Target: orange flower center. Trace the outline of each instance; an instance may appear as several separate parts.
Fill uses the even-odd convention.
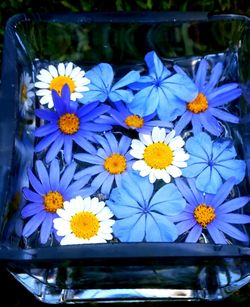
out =
[[[59,128],[61,131],[62,132],[65,134],[71,135],[75,133],[79,130],[80,126],[80,121],[78,117],[75,114],[71,113],[66,113],[60,117],[58,122]]]
[[[57,95],[61,95],[61,92],[64,85],[67,84],[69,86],[70,92],[71,93],[73,93],[76,87],[74,82],[70,77],[66,76],[58,76],[54,78],[53,78],[51,82],[50,81],[50,85],[49,89],[51,90],[53,89],[59,94]]]
[[[158,142],[159,143],[154,143],[149,145],[145,148],[143,156],[146,163],[146,164],[152,168],[157,169],[164,169],[172,163],[173,159],[173,152],[168,145],[164,143]]]
[[[208,224],[209,224],[214,220],[216,216],[214,212],[216,210],[210,206],[209,206],[204,203],[202,203],[196,207],[193,214],[194,214],[194,217],[199,225],[203,228],[206,228]]]
[[[21,87],[21,102],[24,103],[27,99],[27,87],[24,83]]]
[[[44,203],[45,209],[47,212],[54,213],[59,209],[63,207],[64,198],[63,197],[60,192],[54,191],[56,192],[50,191],[44,197]]]
[[[143,118],[136,115],[129,115],[129,117],[128,115],[124,121],[125,124],[130,128],[140,128],[144,126],[144,120]]]
[[[114,174],[119,174],[123,173],[126,169],[126,159],[123,155],[115,153],[113,153],[113,154],[105,159],[104,163],[104,167],[109,173]]]
[[[98,231],[100,227],[100,224],[97,218],[93,213],[89,212],[79,212],[72,217],[70,222],[70,226],[72,231],[75,235],[77,237],[83,239],[89,239],[97,235]]]
[[[208,108],[208,102],[205,96],[201,93],[199,93],[196,98],[192,101],[188,103],[187,104],[187,109],[191,112],[197,114],[206,111]]]

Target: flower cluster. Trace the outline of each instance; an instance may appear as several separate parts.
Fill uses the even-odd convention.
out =
[[[226,125],[236,127],[240,120],[238,116],[229,112],[228,106],[241,97],[241,90],[237,82],[225,83],[221,78],[223,71],[223,64],[219,62],[212,68],[209,61],[203,58],[199,61],[195,76],[190,76],[178,64],[168,68],[155,52],[151,51],[145,55],[145,71],[131,70],[120,78],[118,73],[109,63],[101,63],[86,71],[72,63],[61,63],[42,68],[37,75],[34,84],[39,107],[35,111],[38,125],[34,132],[35,142],[35,168],[28,171],[29,186],[23,188],[23,194],[27,202],[21,213],[25,223],[22,234],[25,239],[38,231],[41,244],[46,244],[51,236],[62,245],[92,243],[105,243],[109,241],[128,242],[173,242],[178,241],[199,242],[202,234],[215,244],[227,244],[229,240],[248,241],[248,237],[242,228],[242,224],[250,223],[250,217],[241,211],[250,200],[249,196],[235,196],[235,189],[240,190],[238,185],[245,179],[246,163],[240,156],[233,138],[225,136]]]

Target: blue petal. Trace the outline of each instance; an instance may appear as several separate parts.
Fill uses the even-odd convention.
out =
[[[207,99],[209,102],[213,100],[218,96],[222,94],[229,93],[239,87],[237,83],[227,83],[217,88],[213,91],[207,95]],[[232,101],[231,99],[230,101]]]
[[[198,176],[207,166],[208,168],[208,163],[204,161],[195,163],[195,159],[191,159],[193,158],[192,155],[188,161],[188,166],[186,168],[182,169],[182,174],[184,177],[191,178]],[[193,162],[192,160],[194,160],[194,164]],[[190,160],[192,161],[189,161]]]
[[[186,202],[177,188],[174,184],[171,183],[164,186],[157,191],[154,195],[150,203],[149,209],[152,211],[156,211],[162,214],[171,216],[179,214],[184,208],[186,204]]]
[[[245,173],[246,165],[245,161],[241,160],[229,160],[225,161],[221,161],[217,163],[216,162],[215,168],[225,180],[229,179],[230,177],[234,177],[236,180],[236,184],[240,183],[244,178],[245,177]]]
[[[231,139],[227,139],[219,138],[220,139],[216,139],[213,143],[212,154],[212,160],[218,162],[223,161],[235,158],[235,157],[237,154],[234,147]]]
[[[145,233],[145,215],[137,214],[136,214],[132,216],[121,220],[117,220],[113,226],[112,227],[115,237],[116,237],[122,242],[140,242],[144,239]]]
[[[115,134],[113,134],[110,132],[106,133],[105,136],[106,138],[112,153],[117,153],[118,151],[118,143],[114,135]]]
[[[85,153],[78,153],[80,154],[76,154],[75,153],[74,158],[83,162],[86,162],[91,164],[95,164],[102,165],[104,164],[104,160],[101,158],[95,155],[93,155]]]
[[[222,128],[218,122],[212,114],[211,114],[209,110],[207,110],[207,111],[203,113],[199,113],[198,115],[201,123],[204,128],[210,133],[216,136],[219,136],[221,133],[223,129]]]
[[[105,158],[111,155],[112,153],[112,151],[108,142],[105,138],[99,135],[95,134],[94,137],[98,143],[102,146],[106,154],[106,157]]]
[[[104,167],[101,165],[96,165],[89,167],[85,168],[82,170],[81,170],[75,174],[74,179],[78,179],[86,175],[91,175],[91,176],[95,175],[104,171]]]
[[[55,112],[45,109],[36,109],[35,111],[35,115],[38,117],[48,121],[57,121],[58,119],[58,114]]]
[[[83,106],[77,110],[77,114],[80,119],[82,117],[85,116],[90,113],[97,108],[97,107],[99,103],[98,102],[94,102]]]
[[[117,202],[106,201],[108,206],[118,219],[123,219],[132,216],[136,214],[141,213],[141,211],[134,207],[124,204],[120,204]],[[114,189],[112,192],[113,193]],[[119,194],[118,195],[119,197]]]
[[[175,225],[165,216],[157,213],[152,213],[154,214],[147,214],[146,225],[146,241],[149,242],[172,242],[176,240],[178,236],[178,231]]]
[[[196,86],[192,80],[188,77],[184,75],[180,74],[175,74],[162,82],[161,86],[168,89],[168,91],[182,100],[186,102],[188,102],[192,101],[197,97],[198,93],[197,87]]]
[[[186,149],[190,155],[192,155],[199,158],[204,159],[204,161],[209,161],[211,156],[212,150],[212,142],[210,136],[207,134],[202,132],[192,137],[188,138],[188,139],[185,145]]]
[[[22,209],[21,214],[23,218],[26,218],[34,215],[44,210],[44,205],[40,203],[31,203],[27,205]]]
[[[153,185],[149,182],[148,178],[144,178],[135,173],[127,173],[123,175],[122,186],[125,191],[126,190],[129,195],[133,198],[141,205],[148,204],[150,198],[153,192]]]
[[[24,237],[28,237],[37,230],[46,217],[47,213],[44,211],[42,211],[32,217],[26,224],[23,229],[23,231],[22,233]]]
[[[216,220],[216,224],[217,228],[223,232],[231,237],[236,239],[240,241],[245,241],[245,242],[249,241],[249,240],[248,236],[244,233],[240,231],[240,230],[233,226],[220,220]]]
[[[186,108],[186,104],[181,100],[173,94],[165,87],[162,86],[158,88],[158,90],[159,102],[157,110],[158,117],[162,120],[169,121],[173,121],[177,116],[181,115],[185,112]]]
[[[40,234],[40,239],[42,244],[45,244],[48,240],[50,234],[51,234],[53,219],[53,215],[48,213],[42,224]]]
[[[128,73],[117,82],[114,85],[111,90],[112,91],[119,89],[128,85],[135,82],[140,79],[140,75],[139,71],[131,71]]]
[[[231,200],[222,204],[218,207],[217,206],[216,212],[219,214],[223,214],[234,211],[238,209],[243,207],[244,206],[250,201],[250,197],[244,196],[243,196]]]
[[[246,224],[250,223],[250,217],[249,215],[241,214],[234,213],[220,214],[217,213],[217,218],[221,221],[228,223],[237,224]]]
[[[152,85],[155,84],[155,76],[149,75],[147,76],[143,76],[137,81],[133,83],[128,85],[128,86],[130,89],[138,91],[139,90],[144,89],[144,88]]]
[[[69,84],[65,84],[62,88],[61,95],[61,99],[65,102],[63,103],[67,103],[67,105],[70,101],[70,96],[71,94],[70,89],[68,85]]]
[[[190,243],[196,243],[198,240],[202,232],[202,227],[200,225],[196,224],[190,231],[186,239],[185,238],[185,242]]]
[[[83,188],[88,182],[91,176],[85,176],[83,177],[82,177],[78,180],[75,181],[64,191],[62,193],[66,201],[70,199],[79,195],[79,190]],[[66,200],[66,196],[67,194],[67,198]],[[69,196],[69,199],[68,198]]]
[[[217,224],[213,222],[207,225],[207,229],[214,242],[214,243],[219,244],[227,244],[227,242],[225,238],[225,237],[221,231],[219,231],[216,225]]]
[[[34,176],[33,172],[32,172],[29,168],[28,173],[29,180],[35,191],[41,195],[42,195],[46,194],[46,190],[45,189],[38,179]]]
[[[116,90],[112,91],[109,95],[109,99],[113,102],[122,101],[128,103],[132,102],[132,101],[134,97],[133,92],[129,90],[119,89],[121,90]]]
[[[110,174],[109,175],[103,183],[101,189],[101,193],[107,196],[108,195],[109,195],[111,189],[114,181],[114,175]]]
[[[204,196],[202,192],[201,194],[201,192],[197,190],[195,182],[195,179],[187,179],[187,181],[192,192],[196,200],[197,204],[205,203],[204,202]]]
[[[210,108],[209,110],[211,114],[217,118],[218,118],[224,121],[237,124],[238,122],[239,124],[239,117],[236,116],[227,112],[223,111],[219,109],[214,108]]]
[[[40,195],[36,193],[34,193],[34,192],[27,188],[23,188],[23,193],[26,199],[32,202],[39,203],[43,203],[43,197]]]
[[[80,134],[77,134],[73,136],[73,140],[82,148],[86,151],[93,154],[96,154],[96,150],[94,146]]]
[[[177,187],[189,204],[195,207],[198,205],[197,200],[193,193],[186,183],[182,179],[178,178],[176,178],[175,181]]]
[[[72,162],[72,163],[68,165],[68,166],[63,173],[63,174],[60,181],[59,186],[59,192],[63,192],[62,191],[67,189],[69,185],[73,178],[76,168],[76,163]]]
[[[59,164],[57,159],[55,159],[51,162],[49,174],[50,184],[52,191],[57,191],[59,186],[60,173]]]
[[[57,155],[61,149],[63,145],[64,141],[64,135],[60,134],[58,137],[51,146],[46,155],[46,163],[50,163]]]
[[[99,90],[94,90],[90,88],[90,90],[86,92],[84,92],[84,96],[83,97],[79,99],[80,103],[85,104],[95,102],[102,102],[106,101],[108,96],[107,93],[104,92],[98,89]]]
[[[216,169],[211,167],[207,167],[196,179],[196,185],[197,189],[203,192],[214,194],[217,193],[217,192],[220,187],[222,183],[222,180],[220,175]]]
[[[222,63],[219,62],[213,67],[210,78],[208,82],[205,86],[203,91],[204,95],[206,95],[210,93],[217,84],[218,83],[221,76],[223,67]]]
[[[194,218],[190,218],[190,219],[185,220],[176,224],[176,226],[178,230],[179,235],[183,234],[184,233],[193,227],[194,227],[197,222],[196,221]]]
[[[44,165],[41,160],[37,160],[36,163],[36,171],[38,175],[39,179],[44,187],[45,191],[48,192],[51,190],[50,184],[49,177],[48,173]]]
[[[34,135],[36,137],[43,137],[49,135],[54,132],[58,130],[58,125],[55,123],[50,123],[52,124],[47,124],[40,127],[36,129],[35,128]]]
[[[179,135],[182,131],[190,122],[192,118],[192,113],[190,112],[185,112],[178,121],[175,127],[174,128],[175,132],[176,130],[176,135]]]
[[[39,152],[43,150],[47,147],[49,147],[51,143],[52,143],[61,135],[61,131],[59,129],[53,133],[49,135],[44,137],[35,147],[35,152]]]
[[[98,189],[104,182],[107,178],[109,175],[109,174],[106,170],[104,171],[95,177],[91,184],[91,186]]]
[[[209,100],[209,107],[213,107],[214,108],[228,103],[236,99],[241,96],[242,92],[241,93],[241,89],[237,88],[234,88],[228,92],[222,93],[213,98]]]
[[[131,139],[130,138],[123,135],[120,141],[118,146],[119,148],[119,153],[124,154],[122,155],[126,154],[129,148],[131,143]]]
[[[196,135],[202,132],[202,126],[200,120],[198,115],[197,117],[194,113],[194,115],[192,115],[192,121],[191,119],[192,125],[192,131],[194,135]]]
[[[70,135],[65,135],[64,138],[64,158],[66,163],[69,164],[71,163],[72,159],[72,149],[73,145],[72,138]]]
[[[54,105],[55,108],[57,113],[60,115],[63,115],[61,114],[65,113],[65,106],[61,98],[56,91],[52,89],[51,93]]]
[[[83,116],[81,116],[81,121],[80,119],[81,124],[85,124],[87,122],[99,117],[101,115],[106,112],[110,110],[110,106],[104,104],[100,106],[95,108],[95,110],[89,112]],[[79,116],[78,113],[77,115]]]
[[[171,73],[163,64],[157,55],[154,51],[152,51],[147,53],[144,59],[147,64],[149,72],[152,76],[153,74],[155,78],[158,79],[162,80],[168,77]]]
[[[202,91],[203,89],[207,74],[208,64],[208,63],[205,59],[201,59],[200,63],[199,64],[198,69],[196,73],[195,79],[195,83],[197,86],[199,91]]]
[[[235,184],[235,180],[232,176],[232,178],[228,179],[221,187],[218,191],[218,192],[214,197],[212,200],[212,204],[214,208],[218,207],[227,197],[231,191],[233,187]]]
[[[135,114],[142,116],[146,116],[151,114],[156,110],[159,103],[159,96],[158,89],[156,86],[152,85],[143,89],[137,93],[136,93],[132,102],[128,104],[128,107],[129,111]]]

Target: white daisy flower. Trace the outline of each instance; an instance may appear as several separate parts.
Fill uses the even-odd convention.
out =
[[[56,90],[60,96],[62,88],[66,83],[69,86],[71,94],[71,100],[75,101],[76,99],[84,97],[82,93],[87,91],[90,89],[86,85],[90,83],[90,80],[84,76],[86,72],[77,66],[74,67],[73,63],[69,62],[67,65],[63,63],[59,63],[57,67],[53,65],[49,65],[47,70],[42,68],[37,76],[37,78],[39,81],[35,83],[35,87],[39,89],[35,92],[37,96],[41,96],[40,99],[40,103],[43,105],[48,104],[48,108],[52,108],[54,106],[51,93],[52,89]]]
[[[59,244],[64,245],[98,243],[105,243],[113,238],[112,231],[112,225],[116,222],[110,218],[114,215],[113,214],[103,201],[99,201],[97,197],[91,198],[89,197],[84,199],[80,196],[64,202],[64,208],[56,210],[59,217],[54,219],[53,222],[58,236],[64,236]]]
[[[34,85],[31,81],[31,77],[30,76],[27,72],[23,72],[21,75],[20,82],[20,97],[19,110],[22,117],[26,118],[30,111],[34,101],[34,97],[35,95],[33,89],[34,89]]]
[[[154,127],[151,134],[148,135],[144,134],[139,134],[139,140],[136,139],[132,140],[130,153],[134,158],[139,159],[133,163],[132,168],[138,171],[141,176],[149,176],[149,180],[152,184],[158,179],[162,179],[168,184],[171,180],[171,175],[173,178],[180,177],[182,174],[181,168],[187,167],[187,163],[185,161],[189,159],[189,155],[184,151],[183,147],[185,143],[181,136],[175,136],[175,131],[173,130],[168,134],[166,134],[166,130],[164,128]]]

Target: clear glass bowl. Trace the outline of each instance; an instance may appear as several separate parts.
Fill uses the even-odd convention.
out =
[[[35,235],[28,242],[21,239],[22,220],[19,213],[25,201],[22,195],[22,188],[27,181],[27,169],[34,164],[34,139],[33,132],[36,126],[36,120],[33,111],[25,120],[19,116],[22,91],[20,80],[23,72],[29,73],[34,83],[37,72],[44,64],[71,61],[80,66],[87,68],[101,62],[112,63],[122,75],[133,67],[143,67],[143,60],[146,53],[154,49],[167,65],[178,64],[192,72],[197,61],[204,56],[212,62],[222,61],[225,67],[224,78],[231,82],[240,82],[244,94],[233,107],[240,114],[241,122],[236,129],[229,125],[224,131],[233,137],[247,165],[247,175],[240,187],[240,193],[249,194],[249,118],[250,44],[249,20],[246,16],[230,15],[209,15],[205,13],[163,13],[140,13],[116,13],[50,14],[16,15],[9,20],[6,26],[3,57],[1,93],[0,132],[0,259],[6,266],[12,275],[40,300],[46,303],[68,303],[96,301],[118,302],[169,300],[217,300],[225,298],[250,281],[249,245],[232,242],[227,245],[217,245],[207,241],[206,236],[202,237],[199,243],[117,243],[74,246],[54,246],[51,241],[45,246],[39,246]],[[250,235],[250,229],[247,225],[243,230]],[[250,208],[246,207],[244,213],[249,214]]]

